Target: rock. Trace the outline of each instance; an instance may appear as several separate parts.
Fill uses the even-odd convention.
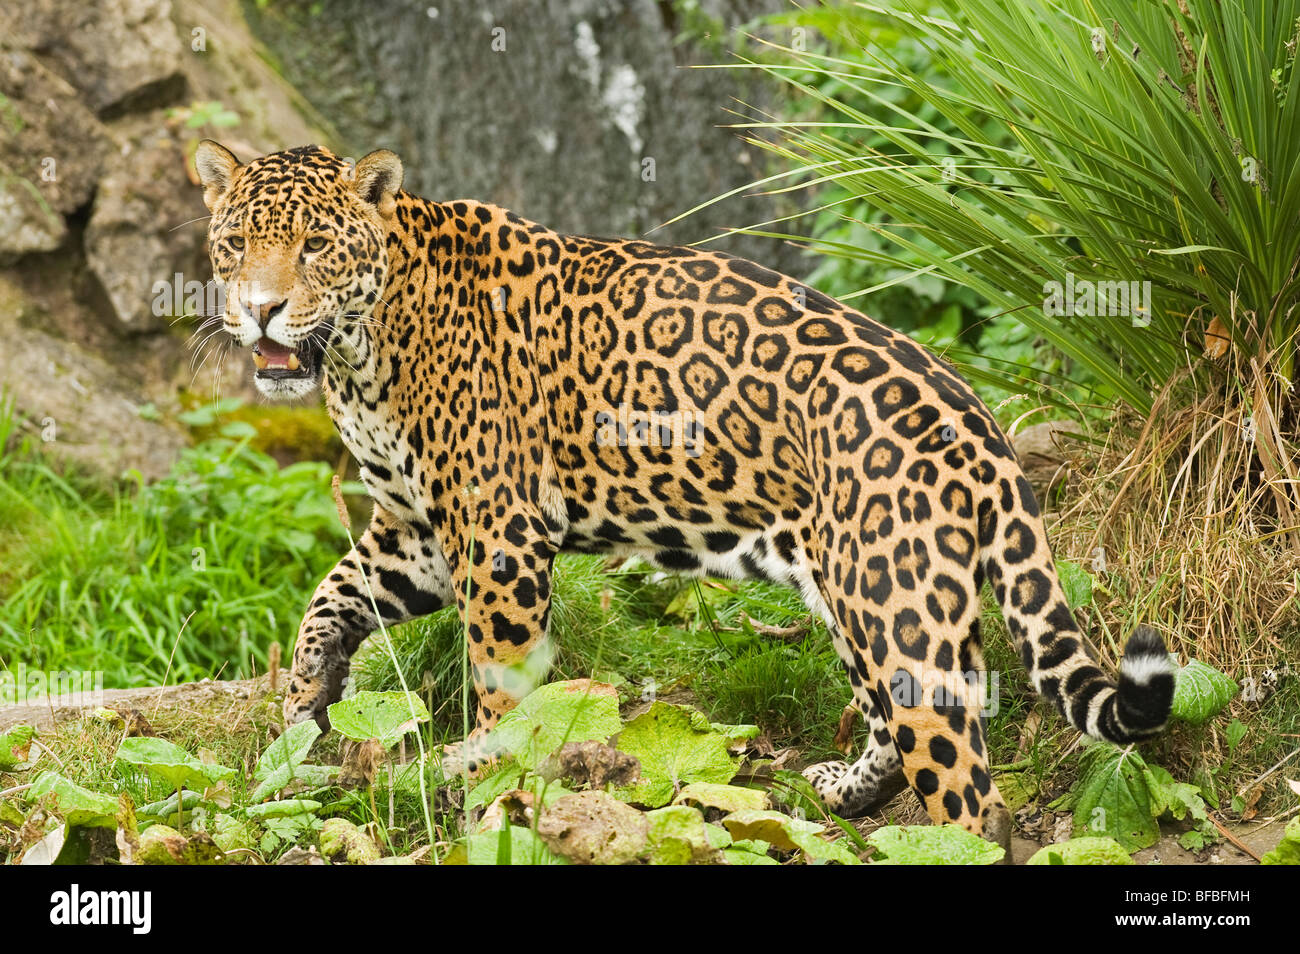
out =
[[[105,165],[84,237],[84,246],[88,263],[102,285],[121,328],[130,333],[165,330],[172,319],[185,313],[184,295],[176,292],[161,298],[154,289],[160,281],[169,288],[210,281],[211,272],[205,247],[207,214],[185,172],[184,145],[167,123],[162,110],[113,122],[109,130],[116,147]],[[216,304],[215,295],[201,308]]]
[[[1048,509],[1052,493],[1067,473],[1069,456],[1065,448],[1073,429],[1067,421],[1046,421],[1031,426],[1015,434],[1011,441],[1018,458],[1036,497],[1043,509]]]
[[[299,846],[295,846],[284,853],[274,864],[281,866],[306,865],[328,865],[327,861],[319,855],[314,846],[305,850]]]
[[[0,40],[0,186],[0,265],[31,252],[51,251],[63,243],[68,232],[63,218],[85,204],[92,194],[109,144],[102,125],[80,100],[77,91],[30,53]]]
[[[763,177],[768,157],[724,125],[741,120],[726,110],[742,101],[760,109],[774,103],[776,85],[751,70],[699,70],[691,65],[727,62],[731,30],[757,16],[786,8],[784,0],[706,0],[688,5],[650,0],[500,0],[488,6],[468,3],[409,4],[401,0],[322,0],[318,4],[269,4],[249,11],[250,25],[283,65],[285,77],[335,122],[353,156],[384,146],[397,152],[405,163],[405,188],[435,200],[470,198],[493,202],[562,232],[643,237],[663,245],[705,239],[725,227],[751,225],[794,210],[794,202],[769,196],[731,199],[669,227],[649,231],[688,209]],[[807,271],[806,259],[790,245],[752,237],[729,237],[714,246],[796,274]],[[310,30],[312,43],[299,39]]]
[[[223,855],[221,850],[206,832],[194,832],[188,838],[175,829],[163,824],[154,824],[141,834],[139,847],[134,856],[135,863],[146,865],[209,865],[222,863]]]
[[[175,101],[186,88],[180,62],[181,42],[171,18],[171,0],[96,0],[95,4],[63,0],[29,0],[0,15],[0,33],[14,36],[21,45],[40,52],[50,64],[80,91],[86,104],[101,116],[118,115],[140,107]]]
[[[321,855],[332,862],[356,865],[376,863],[380,856],[378,848],[356,825],[346,819],[335,817],[326,820],[322,825],[319,837]]]
[[[7,284],[0,273],[0,337],[6,344],[0,351],[0,378],[29,420],[30,431],[38,435],[48,449],[94,470],[114,476],[135,468],[150,479],[164,475],[186,440],[177,430],[141,416],[140,396],[131,389],[139,383],[98,355],[83,350],[38,329],[21,325],[5,306]]]
[[[560,797],[542,813],[537,825],[537,833],[553,852],[575,863],[584,864],[625,864],[637,858],[647,843],[648,821],[642,813],[600,791],[588,791]]]

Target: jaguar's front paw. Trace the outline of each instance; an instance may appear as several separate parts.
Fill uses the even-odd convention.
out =
[[[495,765],[502,754],[488,737],[488,733],[480,729],[475,729],[465,741],[444,745],[440,764],[444,778],[449,778],[453,776],[464,774],[472,779],[483,775]]]
[[[332,667],[319,675],[309,676],[295,671],[291,676],[283,707],[286,724],[295,724],[313,718],[324,733],[331,729],[327,710],[329,705],[341,699],[347,676],[348,667]]]

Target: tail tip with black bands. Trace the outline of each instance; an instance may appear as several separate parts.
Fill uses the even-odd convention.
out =
[[[1124,658],[1120,661],[1117,706],[1118,720],[1130,738],[1137,739],[1155,734],[1163,728],[1167,721],[1171,710],[1175,683],[1175,667],[1159,634],[1151,627],[1143,625],[1136,628],[1126,644]]]

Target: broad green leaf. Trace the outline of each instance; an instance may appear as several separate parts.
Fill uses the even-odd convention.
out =
[[[1129,852],[1150,846],[1159,839],[1159,830],[1155,817],[1159,803],[1154,805],[1148,782],[1148,766],[1135,749],[1121,749],[1105,743],[1094,743],[1086,749],[1081,760],[1081,773],[1074,790],[1073,818],[1075,835],[1110,836]]]
[[[1054,864],[1075,865],[1131,865],[1135,864],[1127,852],[1112,838],[1101,836],[1086,836],[1071,839],[1061,843],[1045,846],[1035,853],[1025,864],[1032,865],[1050,865]]]
[[[1189,850],[1198,851],[1221,838],[1220,833],[1209,817],[1207,807],[1200,788],[1193,784],[1176,782],[1166,770],[1158,766],[1149,766],[1147,772],[1147,782],[1151,795],[1152,813],[1158,818],[1166,816],[1179,821],[1189,819],[1194,827],[1180,837],[1180,845]]]
[[[1262,856],[1261,865],[1300,865],[1300,816],[1291,818],[1287,824],[1282,838],[1276,848]]]
[[[1194,659],[1177,671],[1171,718],[1183,721],[1193,725],[1203,724],[1224,708],[1239,690],[1238,684],[1226,675],[1198,660]]]
[[[320,733],[320,728],[313,719],[291,725],[261,754],[254,770],[254,781],[259,783],[251,797],[253,802],[261,802],[283,789],[295,778],[298,769],[303,762]]]
[[[728,848],[721,851],[726,864],[735,865],[780,865],[779,861],[765,854],[761,854],[739,849]]]
[[[861,862],[843,840],[834,842],[826,840],[822,826],[810,821],[793,818],[776,811],[747,809],[729,814],[722,822],[737,843],[754,839],[769,843],[777,849],[787,851],[800,850],[808,861],[815,863],[836,862],[855,866]]]
[[[214,843],[224,852],[230,852],[239,849],[253,850],[258,842],[255,833],[255,827],[249,822],[240,820],[230,815],[220,814],[215,817],[215,826],[211,833]]]
[[[321,802],[309,799],[288,799],[247,806],[245,812],[248,817],[260,819],[289,818],[316,813],[322,806]]]
[[[703,816],[697,809],[682,805],[673,805],[647,812],[646,817],[649,822],[646,857],[651,864],[662,865],[680,865],[711,862],[715,859],[717,851],[710,838]]]
[[[867,836],[867,841],[878,850],[870,860],[877,864],[930,865],[989,865],[999,862],[1006,853],[1003,848],[955,825],[931,826],[888,826],[878,829]]]
[[[29,799],[38,800],[52,793],[56,811],[61,815],[69,827],[115,827],[119,806],[117,797],[91,791],[52,771],[45,771],[38,776],[26,794]]]
[[[802,817],[816,817],[824,810],[820,798],[811,784],[801,773],[785,769],[777,769],[772,774],[772,784],[769,794],[779,808]]]
[[[137,811],[138,815],[145,816],[150,816],[164,820],[175,815],[178,808],[178,796],[177,792],[173,792],[165,799],[143,805]],[[189,812],[204,802],[201,794],[194,791],[187,790],[181,793],[183,797],[179,801],[182,810]]]
[[[449,864],[492,865],[563,865],[569,862],[554,855],[530,828],[511,826],[505,829],[468,835],[463,852],[454,852],[443,862]]]
[[[733,744],[757,738],[761,731],[758,725],[752,724],[709,723],[712,729],[727,738],[729,743]]]
[[[480,781],[470,790],[463,809],[467,812],[490,804],[503,793],[518,787],[521,781],[523,770],[512,762],[508,762],[496,772]]]
[[[728,813],[744,809],[766,809],[770,807],[766,793],[760,790],[731,785],[705,782],[697,782],[686,785],[673,800],[673,804],[694,804],[702,809],[707,808],[717,809]]]
[[[730,834],[723,826],[711,823],[706,823],[706,831],[710,845],[716,849],[723,849],[732,846],[733,840]]]
[[[233,769],[218,765],[204,763],[184,749],[164,739],[148,737],[133,737],[122,740],[115,757],[144,769],[153,776],[162,780],[172,789],[189,788],[199,792],[211,785],[230,778],[235,774]]]
[[[19,766],[27,762],[32,739],[36,734],[33,727],[25,725],[18,725],[5,732],[0,732],[0,771],[12,771]]]
[[[618,736],[617,748],[637,758],[641,765],[641,778],[636,785],[621,789],[617,793],[620,798],[653,808],[661,807],[671,801],[680,788],[695,782],[727,783],[733,778],[740,762],[728,752],[729,738],[713,730],[708,720],[698,711],[657,701],[648,710],[628,724]]]
[[[1228,745],[1229,753],[1233,753],[1243,740],[1248,732],[1247,727],[1238,719],[1234,718],[1225,729],[1226,740]]]
[[[487,746],[513,754],[521,766],[533,768],[567,742],[606,740],[620,730],[622,722],[619,716],[617,690],[610,686],[585,680],[550,683],[533,691],[503,717],[487,739]]]
[[[1067,562],[1058,562],[1056,566],[1058,577],[1064,590],[1069,608],[1074,609],[1091,604],[1094,579],[1090,573],[1078,565]]]
[[[362,691],[349,698],[330,705],[327,711],[332,728],[354,741],[378,740],[385,749],[392,748],[407,732],[414,731],[418,724],[429,721],[429,714],[424,704],[416,693]]]

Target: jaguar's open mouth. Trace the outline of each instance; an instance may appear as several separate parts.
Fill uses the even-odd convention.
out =
[[[252,352],[256,378],[266,380],[314,379],[320,372],[323,348],[317,336],[312,334],[292,348],[264,336],[253,345]]]

